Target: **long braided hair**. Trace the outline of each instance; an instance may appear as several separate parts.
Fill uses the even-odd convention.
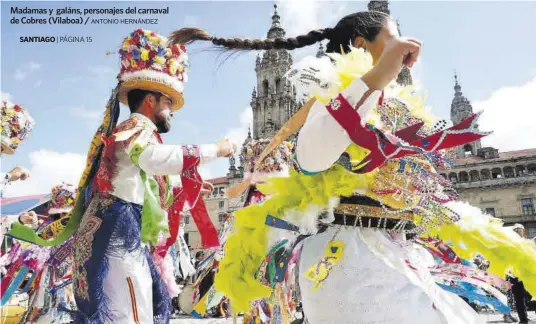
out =
[[[384,13],[376,11],[364,11],[351,14],[346,16],[339,21],[334,28],[328,28],[313,30],[304,35],[300,35],[292,38],[258,39],[226,38],[214,37],[204,30],[197,28],[185,28],[172,32],[169,39],[173,44],[189,44],[196,41],[211,41],[214,45],[234,50],[266,50],[279,49],[292,50],[312,45],[326,39],[329,40],[326,50],[327,53],[347,53],[356,38],[360,36],[370,42],[374,41],[385,23],[392,18],[388,15]]]

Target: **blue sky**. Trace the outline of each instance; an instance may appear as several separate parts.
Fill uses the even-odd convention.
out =
[[[274,2],[43,2],[1,2],[1,28],[1,89],[3,96],[9,95],[12,101],[29,109],[37,124],[31,136],[19,148],[16,155],[3,158],[2,171],[7,171],[16,165],[27,166],[34,174],[34,179],[26,184],[14,184],[6,191],[7,195],[40,192],[60,181],[74,182],[81,166],[92,135],[101,118],[105,103],[116,81],[119,64],[117,55],[106,56],[106,50],[115,51],[126,35],[138,27],[167,33],[186,26],[197,26],[221,37],[264,37],[270,25]],[[391,14],[400,21],[402,34],[419,38],[423,43],[422,59],[413,72],[416,81],[428,91],[428,103],[437,115],[448,118],[453,94],[453,71],[458,71],[463,93],[473,102],[475,108],[485,109],[481,127],[495,130],[497,134],[487,142],[503,151],[533,147],[536,134],[527,120],[536,120],[534,99],[530,99],[536,84],[536,45],[534,41],[536,2],[406,2],[396,1],[390,3]],[[239,139],[245,134],[249,117],[247,111],[253,87],[256,83],[254,68],[255,54],[246,52],[227,60],[222,66],[217,52],[202,50],[209,48],[208,44],[189,47],[191,70],[185,93],[186,106],[175,116],[173,131],[164,137],[166,143],[211,143],[226,135]],[[148,8],[170,7],[170,15],[158,17],[159,25],[11,25],[9,8],[13,6],[37,8],[125,8],[134,6]],[[288,37],[314,28],[331,27],[345,14],[366,9],[367,2],[335,2],[285,1],[279,3],[279,12]],[[19,36],[64,36],[92,36],[93,43],[49,44],[19,43]],[[205,176],[224,176],[228,161],[220,161],[203,169]],[[297,58],[316,52],[317,46],[295,52]],[[520,128],[533,133],[528,137],[512,131]],[[122,116],[127,116],[128,109],[123,107]]]

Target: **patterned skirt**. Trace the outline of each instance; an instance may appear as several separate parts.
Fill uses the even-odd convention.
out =
[[[113,196],[104,197],[97,195],[92,198],[84,215],[73,245],[73,286],[78,310],[75,323],[168,323],[171,309],[171,299],[162,279],[156,269],[148,247],[142,244],[140,237],[142,206],[127,202]]]

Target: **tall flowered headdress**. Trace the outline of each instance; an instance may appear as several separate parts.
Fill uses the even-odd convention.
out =
[[[52,196],[49,205],[50,208],[48,212],[49,215],[64,213],[70,212],[74,207],[76,195],[77,190],[75,186],[68,184],[64,184],[56,186],[52,189]]]
[[[138,29],[125,38],[119,52],[121,63],[121,69],[118,77],[119,83],[113,91],[108,101],[103,121],[93,138],[87,155],[86,166],[79,182],[77,196],[74,207],[70,214],[70,218],[64,230],[54,240],[45,240],[37,236],[36,233],[23,226],[14,225],[8,235],[33,243],[46,246],[55,246],[64,242],[70,238],[78,228],[87,204],[91,199],[94,192],[92,186],[94,178],[99,168],[104,147],[103,137],[106,138],[112,135],[113,130],[116,126],[119,118],[120,110],[119,102],[128,104],[127,95],[130,90],[141,89],[162,93],[172,100],[172,109],[177,110],[183,106],[183,90],[188,68],[187,57],[185,47],[180,44],[169,44],[167,38],[151,31]]]
[[[140,89],[158,92],[168,96],[172,101],[172,109],[177,110],[181,108],[184,102],[183,95],[184,84],[187,80],[188,64],[188,57],[186,53],[186,48],[182,45],[169,45],[167,38],[149,30],[138,29],[126,37],[119,52],[121,59],[121,70],[117,78],[123,83],[119,90],[120,99],[123,104],[128,105],[127,99],[127,95],[130,90],[136,89]]]
[[[7,154],[13,155],[18,146],[29,134],[32,130],[35,124],[35,122],[26,109],[18,105],[10,103],[6,101],[2,101],[1,105],[1,152]]]

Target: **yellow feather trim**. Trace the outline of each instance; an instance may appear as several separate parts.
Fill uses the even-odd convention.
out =
[[[255,277],[257,270],[264,260],[268,249],[268,242],[267,235],[270,228],[265,225],[266,216],[271,215],[275,217],[282,218],[292,211],[297,211],[303,213],[291,213],[297,217],[303,217],[307,209],[313,205],[324,209],[328,209],[330,197],[350,196],[354,190],[359,189],[366,190],[376,173],[362,174],[356,174],[349,172],[338,164],[326,171],[315,175],[305,175],[292,170],[289,178],[271,178],[264,184],[258,185],[258,189],[264,194],[272,196],[262,204],[249,206],[235,213],[235,233],[231,235],[225,245],[225,256],[222,260],[215,278],[215,287],[230,299],[234,309],[239,312],[247,311],[253,301],[262,298],[268,298],[271,294],[272,290],[259,282]],[[290,222],[299,220],[289,218]],[[355,146],[352,150],[359,150]]]
[[[524,282],[524,286],[532,296],[536,296],[536,248],[534,243],[517,235],[513,230],[503,227],[503,222],[499,219],[485,215],[477,208],[462,202],[457,202],[446,205],[461,215],[461,219],[456,223],[434,228],[427,234],[432,237],[438,237],[443,241],[450,244],[453,250],[463,259],[472,260],[478,253],[491,262],[488,271],[502,278],[509,272]]]

